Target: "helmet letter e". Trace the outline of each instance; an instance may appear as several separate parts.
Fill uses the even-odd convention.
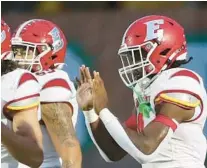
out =
[[[160,42],[163,36],[163,29],[160,29],[160,25],[163,24],[164,24],[164,20],[162,19],[157,19],[159,20],[155,20],[149,21],[145,23],[147,28],[147,31],[145,41],[149,41],[150,40],[155,39],[157,38]]]

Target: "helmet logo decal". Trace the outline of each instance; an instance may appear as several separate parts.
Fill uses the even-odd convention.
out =
[[[162,19],[158,19],[160,20],[155,20],[149,21],[145,23],[147,28],[146,36],[145,41],[149,41],[150,40],[155,39],[157,38],[160,42],[163,37],[163,29],[160,29],[160,25],[163,24],[164,24],[164,20]]]
[[[6,34],[4,30],[2,31],[1,32],[1,44],[6,38]]]
[[[60,32],[57,27],[54,27],[49,33],[50,36],[51,34],[53,42],[52,46],[54,47],[54,52],[56,52],[63,48],[64,44],[63,39],[61,39],[60,34]]]

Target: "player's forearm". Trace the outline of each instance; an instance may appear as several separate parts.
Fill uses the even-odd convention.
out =
[[[72,143],[77,145],[73,146],[69,147],[71,148],[65,149],[65,152],[61,154],[63,155],[61,156],[62,160],[62,168],[81,168],[82,162],[82,155],[80,146],[78,141],[76,142]]]
[[[63,160],[62,167],[63,168],[81,168],[82,166],[82,161],[75,160],[77,161],[73,162],[75,161],[66,160]]]
[[[93,135],[95,139],[95,140],[99,146],[108,157],[111,161],[116,161],[121,159],[127,154],[115,141],[111,136],[109,133],[106,129],[103,123],[99,118],[97,121],[90,124]]]
[[[102,122],[99,118],[94,109],[92,109],[88,111],[83,111],[83,115],[84,113],[86,127],[91,138],[91,139],[98,150],[103,159],[107,162],[115,161],[120,160],[124,155],[125,157],[125,152],[119,147],[107,131],[104,126]]]
[[[62,166],[62,168],[81,168],[82,166],[81,167],[81,162],[77,162],[77,160],[75,163],[68,160],[64,160],[66,161],[63,161]]]
[[[5,124],[1,123],[1,140],[3,145],[5,145],[5,146],[11,155],[20,162],[29,166],[35,168],[40,166],[43,160],[43,152],[41,148],[39,147],[35,141],[27,137],[22,136],[15,133],[4,125]]]

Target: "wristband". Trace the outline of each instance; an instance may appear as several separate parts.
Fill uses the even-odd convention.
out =
[[[94,109],[92,109],[88,111],[83,111],[84,117],[85,115],[85,120],[90,123],[92,123],[96,121],[96,119],[97,121],[99,117],[96,113]]]

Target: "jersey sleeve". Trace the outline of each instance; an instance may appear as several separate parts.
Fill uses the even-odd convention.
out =
[[[182,108],[187,109],[191,109],[195,108],[197,119],[202,114],[203,108],[203,100],[202,102],[203,92],[202,87],[203,83],[202,78],[192,71],[188,70],[181,70],[177,72],[176,72],[170,76],[166,83],[163,85],[165,86],[163,90],[156,95],[154,99],[154,104],[156,105],[165,102],[174,104]]]
[[[62,71],[55,71],[53,75],[51,74],[49,74],[47,79],[46,82],[43,83],[40,94],[41,100],[41,102],[65,102],[69,103],[70,106],[71,104],[72,109],[74,108],[73,105],[74,104],[73,101],[76,95],[75,88],[67,73],[61,70]],[[52,76],[49,76],[50,75]]]
[[[18,81],[16,89],[14,92],[13,99],[7,102],[6,107],[5,105],[6,109],[8,109],[13,111],[16,110],[21,110],[31,108],[39,105],[40,91],[40,87],[38,82],[34,75],[28,72],[26,72],[22,74]]]
[[[201,78],[195,73],[189,70],[181,70],[177,72],[176,72],[170,76],[169,80],[167,80],[167,81],[164,88],[161,92],[156,95],[155,100],[155,104],[156,104],[163,101],[172,103],[185,108],[194,108],[202,104],[202,91],[201,87],[202,83]]]

